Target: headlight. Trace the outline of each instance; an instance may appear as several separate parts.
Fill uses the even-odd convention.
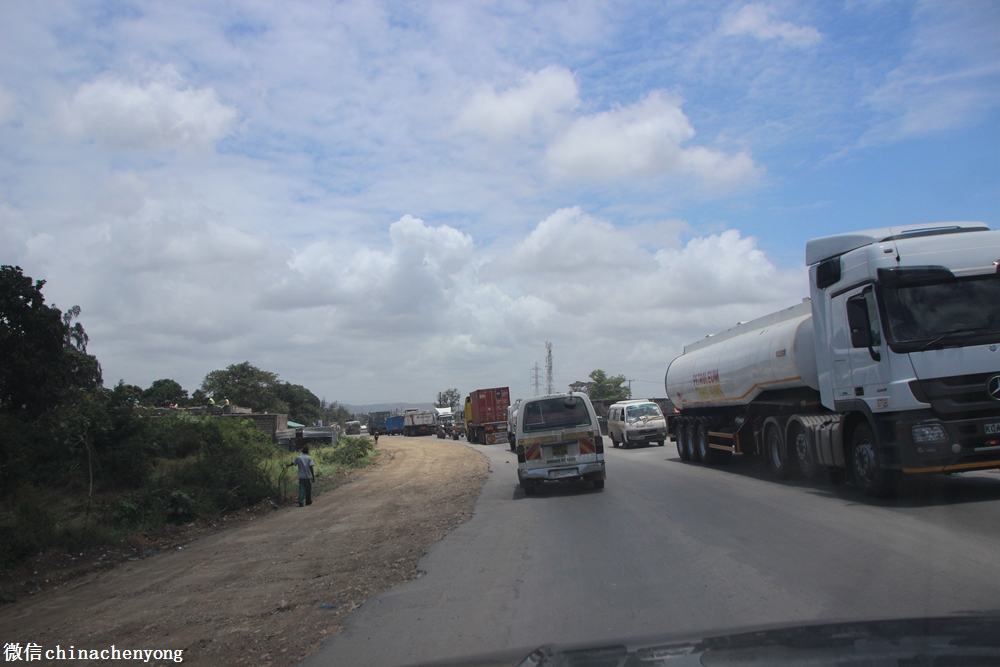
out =
[[[912,427],[912,435],[914,443],[925,443],[945,441],[947,437],[946,431],[941,424],[925,424],[923,425],[916,425]]]

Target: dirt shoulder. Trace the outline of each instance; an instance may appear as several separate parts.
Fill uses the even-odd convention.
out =
[[[382,437],[380,462],[353,481],[318,497],[312,506],[273,511],[223,531],[195,539],[177,549],[74,580],[59,587],[0,608],[0,641],[40,645],[43,650],[70,647],[93,649],[184,649],[183,662],[196,665],[295,665],[329,636],[340,632],[340,622],[371,595],[419,576],[416,563],[429,547],[469,517],[489,470],[486,457],[460,443],[436,439]]]

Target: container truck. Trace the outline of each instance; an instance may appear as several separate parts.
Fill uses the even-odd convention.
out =
[[[432,435],[436,429],[438,415],[436,411],[432,410],[406,409],[403,416],[403,432],[404,436]]]
[[[370,435],[379,434],[388,434],[388,429],[387,422],[391,412],[385,411],[377,411],[369,414],[368,421],[368,431]]]
[[[467,441],[471,443],[484,444],[508,443],[507,422],[507,410],[510,405],[510,395],[508,386],[496,388],[474,390],[465,400],[465,414]]]
[[[389,435],[399,435],[403,433],[404,423],[404,417],[401,415],[392,415],[387,418],[386,423],[387,428],[386,433]]]
[[[812,239],[805,245],[811,296],[798,305],[745,323],[687,346],[665,371],[665,387],[680,415],[675,426],[677,449],[682,460],[714,464],[724,462],[735,453],[760,454],[778,478],[829,471],[833,477],[855,482],[866,496],[890,496],[901,477],[1000,468],[1000,233],[981,223],[958,222],[890,227]]]

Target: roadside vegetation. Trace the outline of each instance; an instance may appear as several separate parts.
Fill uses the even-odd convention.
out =
[[[276,504],[295,491],[294,469],[287,467],[296,454],[282,451],[252,422],[235,416],[222,418],[178,412],[158,417],[152,406],[203,404],[210,398],[228,396],[234,403],[246,399],[252,408],[288,411],[292,419],[338,421],[350,416],[335,404],[326,404],[304,387],[279,381],[278,376],[244,363],[207,374],[204,384],[190,397],[175,380],[157,380],[147,389],[119,382],[111,388],[104,387],[100,363],[87,350],[89,338],[77,319],[81,310],[76,306],[64,312],[45,303],[41,290],[45,281],[33,281],[17,267],[1,266],[0,271],[0,571],[24,561],[43,550],[54,547],[76,552],[117,542],[130,533],[149,531],[247,507],[269,499]],[[321,491],[336,484],[345,472],[370,464],[376,452],[369,438],[342,438],[336,446],[313,449]]]

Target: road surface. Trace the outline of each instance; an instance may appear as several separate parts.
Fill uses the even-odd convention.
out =
[[[489,456],[491,471],[472,518],[435,545],[417,565],[424,577],[375,596],[348,618],[341,633],[302,663],[305,667],[402,665],[511,648],[620,638],[628,636],[720,629],[763,623],[933,615],[1000,608],[1000,474],[990,472],[936,479],[904,490],[900,499],[868,502],[854,488],[823,483],[771,481],[759,461],[734,459],[728,466],[711,468],[680,462],[671,442],[667,446],[628,450],[607,449],[608,486],[601,492],[585,487],[553,488],[540,496],[526,497],[516,485],[516,457],[502,446],[472,446]]]

